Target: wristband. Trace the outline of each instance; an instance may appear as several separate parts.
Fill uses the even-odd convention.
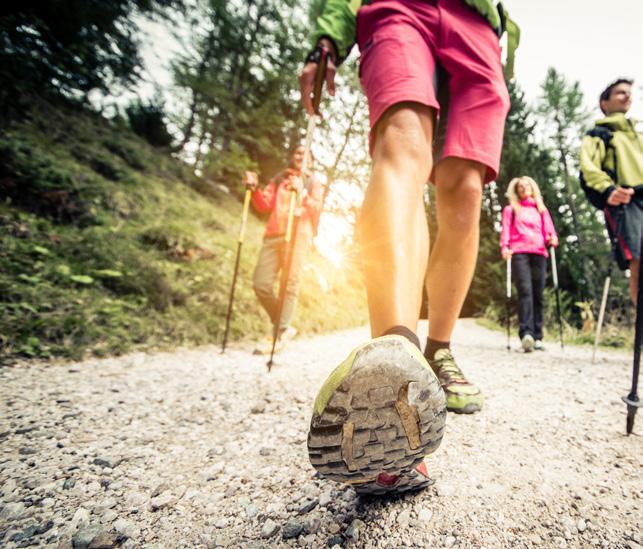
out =
[[[305,63],[311,63],[319,64],[320,60],[321,60],[322,54],[325,48],[321,45],[319,43],[316,47],[307,54],[305,59]]]

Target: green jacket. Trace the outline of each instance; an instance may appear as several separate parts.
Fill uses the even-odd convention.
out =
[[[312,37],[313,45],[317,44],[318,40],[323,37],[330,38],[336,46],[338,57],[337,64],[341,63],[348,55],[355,42],[357,12],[363,4],[368,4],[369,0],[326,0],[323,6],[321,14],[317,19],[317,25]],[[496,33],[500,36],[507,31],[507,60],[505,68],[505,73],[509,78],[513,77],[513,68],[514,54],[520,39],[520,31],[517,25],[510,19],[500,3],[496,7],[491,0],[462,0],[484,16]]]
[[[583,138],[580,155],[580,169],[587,187],[602,194],[605,201],[616,185],[633,188],[643,184],[643,134],[636,131],[636,121],[629,119],[622,113],[614,113],[597,121],[595,126],[602,126],[608,128],[612,133],[610,146],[606,147],[605,142],[599,137],[587,135]],[[615,180],[611,178],[608,172],[615,174]]]

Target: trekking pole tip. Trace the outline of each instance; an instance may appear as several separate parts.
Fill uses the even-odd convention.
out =
[[[626,403],[627,407],[626,432],[628,436],[632,434],[634,425],[635,418],[638,408],[643,405],[643,401],[639,400],[638,396],[630,394],[627,396],[621,399]]]

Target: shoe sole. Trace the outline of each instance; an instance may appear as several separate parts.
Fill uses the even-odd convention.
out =
[[[413,345],[401,336],[385,336],[367,344],[357,350],[348,370],[330,394],[324,406],[314,412],[308,438],[308,450],[311,463],[324,478],[351,484],[359,494],[380,494],[420,489],[431,482],[414,470],[424,457],[437,449],[441,442],[446,421],[446,398],[436,376]]]
[[[530,341],[528,340],[522,343],[522,345],[523,349],[525,353],[529,353],[533,351],[535,346],[535,341],[533,340]]]
[[[459,414],[472,414],[481,411],[482,407],[480,404],[474,403],[470,403],[461,408],[451,407],[447,407],[447,410]]]

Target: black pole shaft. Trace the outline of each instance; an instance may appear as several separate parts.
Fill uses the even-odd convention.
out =
[[[235,262],[233,278],[231,287],[227,312],[225,330],[223,339],[221,353],[225,352],[228,338],[233,308],[234,297],[240,262],[242,242],[238,242],[238,247]]]
[[[631,434],[633,430],[635,417],[637,410],[640,405],[638,394],[637,395],[640,366],[641,342],[643,335],[643,293],[642,289],[643,277],[639,272],[637,295],[635,337],[633,358],[632,377],[632,381],[630,393],[624,399],[627,405],[626,434]]]
[[[507,351],[510,351],[511,347],[510,341],[511,335],[510,331],[511,329],[511,314],[510,310],[511,292],[511,263],[512,259],[510,256],[507,260],[506,271],[506,293],[505,297],[506,311],[507,338]]]
[[[277,313],[273,328],[273,339],[270,357],[267,364],[269,372],[273,364],[274,353],[279,335],[280,325],[287,288],[289,278],[297,239],[297,232],[300,216],[294,215],[290,238],[290,242],[286,242],[286,255],[280,283],[280,288]]]

